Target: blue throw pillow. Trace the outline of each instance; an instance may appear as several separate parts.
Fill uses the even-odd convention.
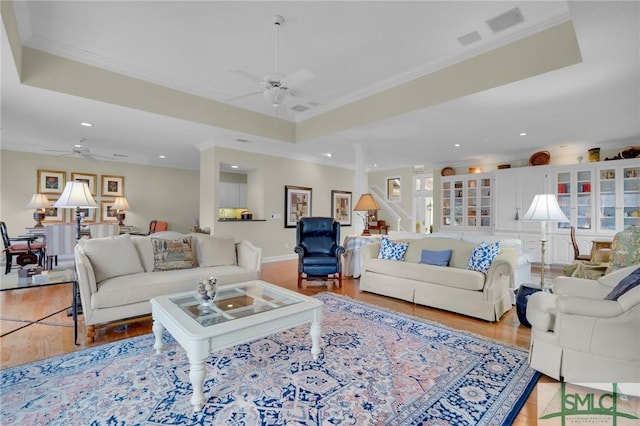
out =
[[[448,266],[452,255],[452,251],[450,248],[449,250],[435,251],[423,249],[421,253],[421,263],[439,266]]]
[[[378,257],[380,259],[392,260],[403,261],[405,253],[409,245],[409,242],[394,242],[390,240],[386,237],[382,237],[380,249]]]
[[[640,268],[637,268],[636,270],[619,282],[605,298],[605,300],[610,300],[617,301],[617,299],[628,291],[634,288],[640,284]]]
[[[474,249],[468,262],[467,269],[482,272],[486,274],[491,266],[493,262],[498,255],[500,250],[500,241],[492,244],[481,243]]]

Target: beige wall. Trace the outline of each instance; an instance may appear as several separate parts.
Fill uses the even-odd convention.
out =
[[[24,232],[24,228],[34,226],[33,210],[24,208],[33,194],[37,192],[37,169],[66,171],[66,179],[69,180],[72,172],[97,174],[97,202],[113,198],[100,196],[100,175],[124,176],[125,195],[132,209],[126,212],[125,224],[134,226],[139,231],[146,232],[151,218],[169,221],[169,229],[185,233],[191,228],[193,219],[199,216],[199,175],[197,171],[138,165],[118,162],[94,161],[68,156],[55,156],[0,150],[0,190],[0,216],[7,224],[11,235],[17,235]],[[72,220],[72,214],[66,211],[66,221]],[[96,212],[99,220],[100,211]]]
[[[401,218],[400,225],[403,230],[412,232],[413,228],[413,167],[407,168],[403,168],[386,170],[371,172],[368,175],[368,180],[369,186],[379,188],[382,192],[382,197],[386,199],[386,182],[387,178],[400,177],[401,183],[401,195],[400,206],[405,213]],[[388,212],[383,208],[377,214],[378,219],[385,220],[392,230],[397,230],[397,221],[393,215]]]
[[[203,176],[211,176],[219,167],[220,162],[237,164],[252,170],[247,174],[248,192],[248,209],[254,213],[254,219],[265,219],[265,222],[217,222],[217,183],[210,179],[201,179],[203,196],[215,204],[213,209],[208,205],[201,205],[201,223],[205,226],[211,226],[215,235],[231,235],[238,239],[246,239],[263,248],[263,257],[274,259],[294,258],[295,228],[284,228],[285,185],[308,187],[312,188],[312,215],[317,216],[331,216],[331,190],[353,191],[356,171],[308,162],[288,159],[215,147],[203,152],[201,158],[201,171]],[[354,232],[352,227],[341,227],[341,239]],[[358,218],[353,216],[352,223]],[[272,215],[281,215],[273,219]]]

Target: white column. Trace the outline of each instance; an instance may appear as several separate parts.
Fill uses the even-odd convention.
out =
[[[366,157],[364,149],[361,143],[354,144],[355,154],[355,164],[356,168],[355,173],[355,193],[352,201],[354,207],[362,194],[369,192],[368,187],[368,177],[366,171]],[[364,229],[364,223],[361,216],[362,212],[354,212],[354,216],[352,222],[354,225],[355,230],[357,234],[361,234]]]

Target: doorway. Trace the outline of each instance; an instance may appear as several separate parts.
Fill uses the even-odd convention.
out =
[[[414,175],[414,232],[419,233],[433,233],[433,174],[421,174],[419,175]]]

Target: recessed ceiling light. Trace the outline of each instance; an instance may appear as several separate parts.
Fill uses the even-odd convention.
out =
[[[525,136],[528,134],[526,132],[522,132],[521,134],[520,132],[520,136]]]
[[[232,169],[236,169],[240,167],[237,165],[232,165],[231,167]]]
[[[87,122],[81,122],[80,125],[87,127],[92,127],[92,124]]]
[[[77,148],[82,148],[83,146],[82,144],[78,143],[79,144],[74,144],[74,147]]]
[[[166,156],[164,155],[159,155],[158,158],[162,159],[166,159]]]
[[[461,144],[458,143],[454,144],[454,147],[460,147],[460,145]]]
[[[330,158],[332,157],[332,153],[326,153],[323,155]]]

